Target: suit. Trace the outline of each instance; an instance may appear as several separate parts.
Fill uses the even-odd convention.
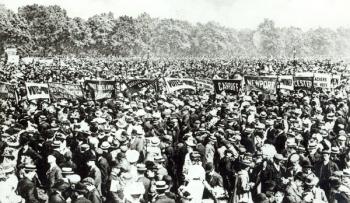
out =
[[[98,191],[97,189],[92,189],[94,190],[90,191],[86,194],[86,198],[92,202],[93,203],[102,203],[102,199],[101,195]]]
[[[17,189],[18,195],[20,195],[24,200],[25,198],[25,203],[39,203],[37,188],[36,189],[35,183],[27,178],[23,178],[18,182]]]
[[[92,202],[84,197],[78,197],[77,199],[72,201],[72,203],[92,203]]]
[[[99,168],[96,166],[92,166],[94,167],[91,167],[89,172],[88,177],[90,177],[94,179],[95,181],[95,186],[100,193],[101,194],[102,194],[101,190],[102,178],[101,172]]]
[[[49,187],[52,188],[55,183],[58,179],[62,179],[63,178],[62,176],[62,172],[59,166],[55,165],[46,172],[47,178],[49,182]]]
[[[107,184],[108,179],[110,171],[110,166],[106,158],[102,156],[100,157],[99,157],[97,161],[97,165],[101,172],[101,184],[102,194],[106,194],[107,192],[106,184]]]
[[[155,199],[155,203],[175,203],[175,200],[170,198],[164,194],[162,194],[158,195]]]
[[[66,203],[66,200],[64,198],[59,192],[56,191],[54,192],[49,196],[49,200],[48,203]]]

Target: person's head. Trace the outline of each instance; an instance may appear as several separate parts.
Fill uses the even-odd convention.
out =
[[[324,150],[323,149],[322,154],[323,161],[329,161],[330,159],[330,152],[328,150]]]
[[[282,203],[284,198],[284,192],[280,190],[279,190],[275,192],[274,197],[274,203]]]
[[[47,160],[47,162],[51,165],[52,164],[56,164],[56,157],[52,155],[48,155]]]
[[[295,183],[297,187],[302,187],[303,185],[304,180],[304,176],[302,172],[298,172],[294,177],[294,183]]]
[[[95,158],[90,158],[87,162],[87,166],[91,167],[94,166],[95,166]]]

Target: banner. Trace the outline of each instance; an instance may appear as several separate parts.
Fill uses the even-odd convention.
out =
[[[264,93],[274,94],[276,93],[277,81],[277,77],[275,76],[245,76],[245,85],[247,89],[247,90],[251,90],[260,91]]]
[[[2,82],[0,82],[0,98],[5,99],[16,99],[16,93],[15,86],[11,84]]]
[[[220,94],[223,90],[224,91],[228,93],[234,94],[238,94],[241,88],[241,80],[232,80],[218,79],[214,79],[213,81],[215,92],[216,94]]]
[[[279,89],[294,90],[293,80],[293,76],[291,75],[286,75],[282,76],[278,76],[279,85]]]
[[[341,84],[341,76],[339,75],[332,75],[331,82],[331,87],[334,88],[338,88]]]
[[[295,76],[293,79],[294,89],[296,90],[305,89],[303,90],[308,90],[313,88],[313,76]]]
[[[200,89],[211,91],[215,91],[214,90],[213,82],[211,80],[201,79],[197,79],[196,77],[195,83],[197,84],[197,88]]]
[[[167,90],[170,93],[180,90],[189,89],[196,90],[196,85],[194,79],[182,78],[164,78],[166,84]]]
[[[332,88],[331,82],[331,78],[332,79],[330,74],[320,73],[314,73],[314,77],[313,84],[315,88]]]
[[[156,90],[156,91],[159,89],[158,84],[158,79],[128,79],[125,81],[127,88],[127,90],[131,93],[139,92],[140,91],[144,88],[152,88]]]
[[[75,99],[80,98],[84,96],[83,93],[81,85],[75,84],[71,84],[53,83],[49,83],[49,87],[51,98],[56,100],[64,98],[65,99]]]
[[[91,99],[97,100],[104,99],[108,99],[114,97],[116,81],[108,80],[86,80],[84,83],[84,88],[86,92],[86,98]]]
[[[28,100],[39,99],[50,99],[49,92],[48,84],[40,83],[26,83],[27,96]]]

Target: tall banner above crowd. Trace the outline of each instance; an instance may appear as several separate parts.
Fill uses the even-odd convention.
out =
[[[279,89],[292,90],[290,91],[294,90],[293,80],[293,76],[291,75],[285,75],[281,76],[278,76],[279,85]]]
[[[255,90],[256,91],[260,91],[264,93],[270,94],[274,94],[276,93],[277,81],[277,77],[275,76],[246,76],[244,77],[245,81],[245,88],[249,91]]]
[[[313,76],[309,76],[307,75],[303,76],[299,75],[300,76],[295,76],[293,79],[294,89],[297,90],[311,90],[313,87]]]
[[[182,78],[164,78],[166,86],[167,91],[170,93],[172,93],[179,90],[183,90],[187,89],[196,90],[196,85],[194,79]]]
[[[128,79],[125,81],[127,88],[127,90],[131,93],[139,92],[140,91],[144,88],[151,88],[157,91],[159,89],[158,84],[158,79]]]
[[[49,87],[51,98],[55,100],[62,99],[62,98],[67,99],[74,99],[81,98],[84,96],[82,88],[82,86],[78,84],[71,84],[53,83],[49,83]]]
[[[3,99],[15,99],[16,97],[16,90],[14,85],[8,83],[0,82],[0,98]]]
[[[41,99],[50,99],[48,84],[44,83],[26,83],[26,87],[27,95],[28,100]]]
[[[103,99],[108,99],[114,97],[116,86],[115,88],[116,82],[117,81],[111,80],[86,80],[84,83],[85,95],[86,93],[85,97],[88,99],[98,100]]]
[[[218,79],[214,79],[213,81],[215,92],[216,94],[220,94],[224,91],[227,93],[234,94],[238,94],[241,88],[241,80],[232,80]]]

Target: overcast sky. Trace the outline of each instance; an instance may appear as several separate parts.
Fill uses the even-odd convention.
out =
[[[350,27],[350,0],[0,0],[0,3],[5,4],[6,7],[16,11],[21,6],[36,3],[46,5],[56,4],[66,9],[70,17],[82,17],[86,19],[95,14],[112,11],[116,16],[125,15],[137,16],[143,12],[149,13],[152,17],[173,18],[189,21],[193,23],[200,22],[204,23],[210,21],[214,21],[226,26],[236,28],[255,28],[265,17],[274,20],[277,26],[293,26],[300,27],[304,29],[319,27],[325,27],[336,28],[341,26],[346,27]]]

